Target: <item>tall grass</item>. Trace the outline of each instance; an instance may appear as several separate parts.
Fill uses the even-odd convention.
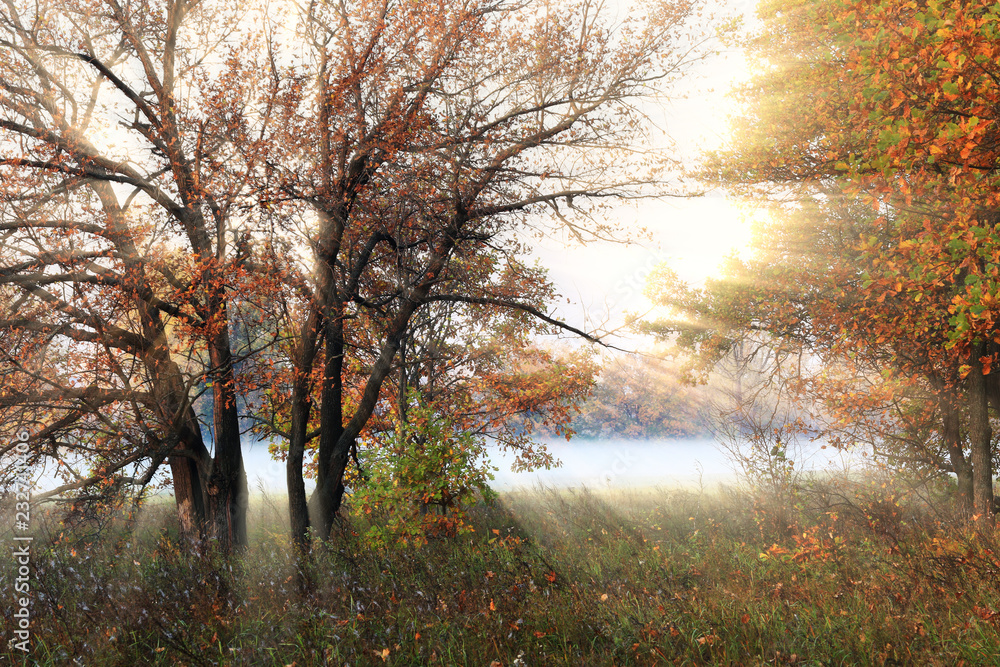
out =
[[[53,517],[40,524],[33,555],[32,653],[27,657],[5,645],[0,654],[9,664],[160,665],[643,665],[666,664],[779,665],[978,665],[999,663],[1000,541],[995,530],[962,526],[930,505],[869,484],[815,484],[781,507],[767,496],[733,491],[651,490],[624,492],[541,489],[503,494],[497,502],[472,508],[472,534],[415,547],[372,548],[364,543],[362,519],[344,520],[329,547],[317,549],[309,568],[315,589],[304,597],[296,586],[282,502],[261,492],[254,500],[252,546],[228,562],[210,551],[197,557],[177,544],[170,504],[152,503],[131,531],[105,525],[98,534],[69,535]],[[0,588],[5,600],[12,600],[13,565],[0,566]],[[3,609],[5,627],[12,627],[12,604]]]

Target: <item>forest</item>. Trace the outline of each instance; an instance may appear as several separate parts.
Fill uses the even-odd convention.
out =
[[[1000,5],[964,0],[761,0],[752,14],[703,0],[605,3],[593,0],[349,0],[247,4],[210,0],[5,0],[0,7],[0,533],[13,552],[0,566],[6,662],[51,665],[298,665],[993,664],[1000,649],[995,478],[1000,403],[1000,184]],[[627,316],[634,347],[624,350],[617,330],[564,316],[562,292],[532,250],[543,239],[559,239],[567,257],[583,245],[640,243],[657,221],[627,222],[617,207],[721,192],[756,212],[751,243],[702,283],[689,283],[665,262],[645,282],[650,311]],[[546,439],[666,439],[709,435],[734,457],[739,476],[720,488],[493,490],[489,449],[500,448],[524,471],[556,465]],[[657,114],[698,90],[698,73],[736,52],[749,72],[730,92],[736,110],[720,146],[682,159]],[[251,489],[244,460],[248,441],[265,441],[286,472],[284,494]],[[864,456],[865,465],[850,471],[805,471],[798,455],[805,444]]]

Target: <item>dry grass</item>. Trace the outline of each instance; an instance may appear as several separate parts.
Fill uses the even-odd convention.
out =
[[[711,494],[683,490],[601,493],[547,489],[505,494],[498,502],[472,510],[473,535],[414,547],[373,550],[361,541],[362,524],[344,523],[331,548],[318,550],[310,569],[317,587],[305,599],[296,592],[281,503],[263,494],[254,499],[252,544],[246,553],[227,562],[215,555],[192,556],[177,547],[169,504],[151,504],[130,535],[107,525],[97,539],[61,536],[56,523],[41,525],[33,556],[32,652],[29,662],[8,647],[0,655],[10,664],[161,665],[604,665],[707,664],[739,665],[994,664],[998,653],[1000,542],[995,531],[959,528],[925,504],[866,485],[836,486],[826,482],[796,496],[794,506],[777,506],[765,496],[723,491]],[[0,567],[0,591],[11,601],[12,566]]]

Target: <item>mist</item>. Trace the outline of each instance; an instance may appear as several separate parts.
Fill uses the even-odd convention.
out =
[[[539,486],[560,488],[585,487],[590,489],[713,486],[739,481],[738,467],[730,454],[710,437],[697,439],[652,439],[646,440],[606,439],[542,440],[559,464],[549,469],[520,472],[511,471],[515,455],[494,445],[489,448],[490,462],[495,468],[492,489],[502,491]],[[285,492],[285,463],[272,458],[265,442],[244,443],[244,457],[250,489],[280,494]],[[800,470],[838,470],[858,465],[863,458],[859,453],[843,453],[817,442],[803,444],[791,454]],[[307,490],[312,491],[314,480],[307,479]]]

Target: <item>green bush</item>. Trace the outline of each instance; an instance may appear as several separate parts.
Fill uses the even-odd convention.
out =
[[[494,497],[488,483],[494,478],[486,455],[484,438],[461,430],[454,418],[437,413],[431,406],[421,403],[410,409],[407,422],[382,442],[360,449],[360,465],[364,475],[355,480],[349,502],[353,509],[369,518],[365,536],[372,546],[383,547],[398,543],[422,543],[431,537],[460,535],[471,530],[465,519],[466,508],[475,501]]]

